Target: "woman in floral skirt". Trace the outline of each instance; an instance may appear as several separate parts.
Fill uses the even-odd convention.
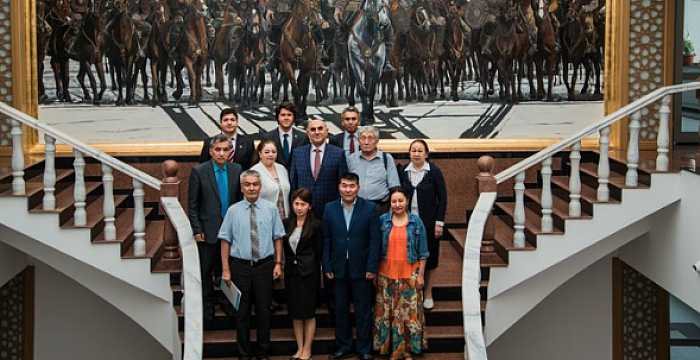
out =
[[[382,233],[381,261],[377,281],[377,291],[375,307],[374,336],[374,349],[383,355],[390,355],[391,359],[412,359],[413,355],[419,354],[428,346],[424,334],[425,320],[423,310],[422,290],[424,283],[425,262],[429,255],[425,228],[419,216],[410,213],[407,193],[402,188],[394,188],[390,194],[391,211],[380,216],[380,225]]]

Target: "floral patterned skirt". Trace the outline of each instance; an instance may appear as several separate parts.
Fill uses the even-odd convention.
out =
[[[410,279],[395,280],[379,275],[377,282],[377,289],[374,313],[374,349],[383,355],[390,354],[391,359],[399,359],[420,353],[427,348],[427,341],[424,335],[425,319],[422,306],[423,300],[422,291],[417,290],[415,285],[418,274],[417,269]]]

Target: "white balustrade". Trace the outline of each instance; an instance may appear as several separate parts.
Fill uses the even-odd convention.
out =
[[[74,215],[74,226],[84,226],[87,224],[86,203],[86,191],[84,175],[85,161],[82,153],[78,150],[74,150],[74,163],[73,161],[75,175],[74,192],[74,204],[75,208]]]
[[[571,217],[581,217],[581,201],[580,203],[581,193],[580,164],[581,156],[580,152],[581,148],[581,141],[574,143],[570,155],[570,165],[569,188],[570,198],[568,215]]]
[[[114,180],[112,168],[107,163],[102,163],[101,170],[102,168],[102,176],[103,190],[104,194],[103,199],[104,233],[104,240],[111,241],[116,240],[115,210],[113,187]]]
[[[515,193],[515,204],[513,220],[514,220],[514,229],[515,231],[513,237],[514,246],[520,248],[525,247],[525,233],[524,235],[525,221],[524,196],[525,187],[524,183],[525,177],[525,171],[518,173],[515,179],[514,191]]]
[[[134,216],[133,221],[134,233],[133,254],[136,256],[145,256],[146,252],[145,229],[145,222],[144,201],[145,193],[143,187],[143,183],[136,179],[133,179]]]
[[[12,123],[11,133],[12,143],[12,154],[11,163],[13,180],[12,183],[12,195],[25,195],[26,191],[24,176],[24,156],[22,142],[22,131],[20,122],[13,120]]]
[[[55,146],[55,139],[47,134],[44,135],[45,143],[45,157],[43,179],[43,189],[44,193],[42,201],[42,208],[45,210],[55,210],[55,189],[56,179],[55,156],[56,147]]]
[[[606,127],[600,130],[600,136],[599,140],[600,146],[600,150],[597,175],[598,177],[597,200],[600,202],[605,202],[609,201],[609,187],[608,187],[610,171],[609,164],[609,138],[610,128]]]
[[[663,97],[659,111],[659,120],[658,124],[659,126],[657,136],[657,148],[656,171],[669,171],[669,159],[668,155],[669,149],[669,123],[670,109],[671,95],[667,95]]]
[[[639,139],[641,112],[637,111],[630,117],[629,130],[629,143],[627,153],[627,170],[625,178],[625,185],[629,187],[638,187],[638,179],[639,153]]]
[[[541,172],[542,183],[541,202],[542,211],[541,230],[543,232],[553,232],[553,226],[552,209],[553,203],[551,185],[552,167],[552,158],[550,157],[543,161]]]

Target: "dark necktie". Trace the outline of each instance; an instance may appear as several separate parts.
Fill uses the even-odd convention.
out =
[[[354,134],[350,134],[349,152],[350,154],[354,153],[355,149]]]
[[[289,140],[288,142],[289,134],[283,134],[283,153],[285,160],[289,160],[290,151]]]
[[[255,261],[260,258],[259,249],[258,229],[257,228],[256,216],[255,205],[251,204],[249,208],[250,210],[250,230],[251,250],[251,254],[252,258],[251,260]]]
[[[315,180],[318,178],[318,175],[320,171],[321,161],[321,150],[319,149],[314,149],[315,153],[314,163],[313,176]]]

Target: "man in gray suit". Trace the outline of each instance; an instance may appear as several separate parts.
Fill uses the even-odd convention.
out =
[[[229,207],[241,199],[240,186],[240,176],[242,170],[239,164],[227,161],[232,150],[231,143],[226,135],[218,134],[211,138],[209,145],[209,153],[211,159],[194,167],[189,178],[188,207],[188,215],[199,251],[204,307],[204,319],[206,323],[214,318],[214,307],[213,276],[218,274],[214,270],[221,269],[220,246],[217,236],[224,217]]]

